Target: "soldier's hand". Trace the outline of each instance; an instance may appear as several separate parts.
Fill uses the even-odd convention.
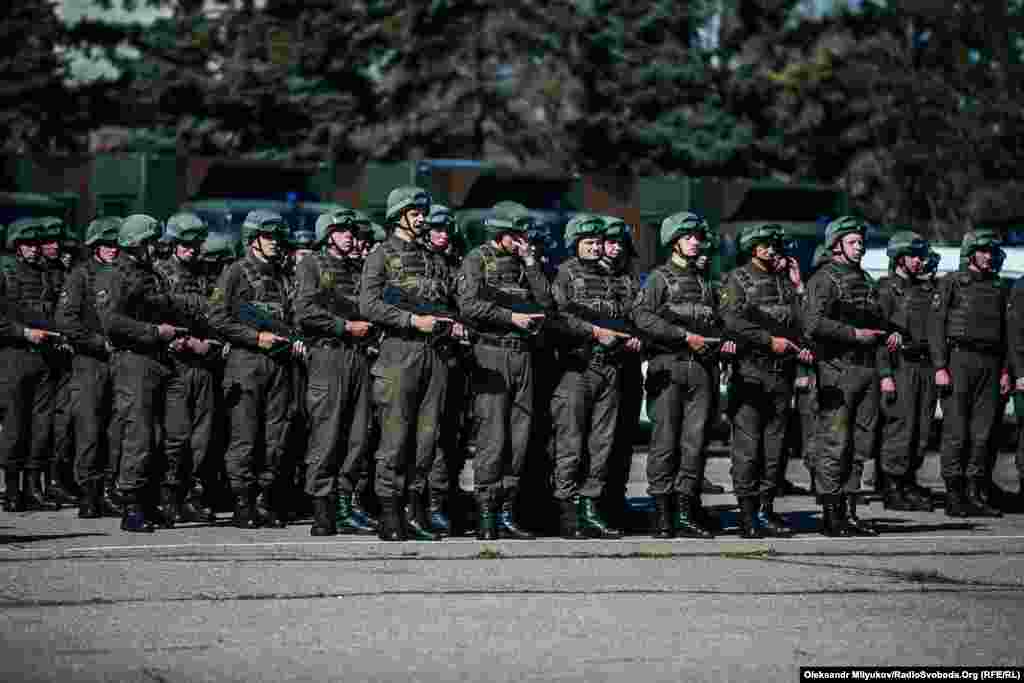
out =
[[[791,282],[798,291],[802,290],[803,284],[798,259],[794,257],[786,257],[788,264],[788,274]]]
[[[192,337],[187,338],[188,349],[195,354],[205,356],[210,351],[211,345],[209,340],[205,340]]]
[[[302,340],[297,340],[291,343],[291,352],[294,357],[305,357],[307,353],[307,349],[305,344]]]
[[[108,340],[104,340],[104,348],[108,354],[113,354],[116,350],[112,343]]]
[[[804,348],[799,350],[798,359],[801,363],[809,365],[815,363],[815,353],[810,349]]]
[[[172,351],[179,353],[185,351],[187,343],[187,339],[183,337],[179,337],[174,339],[168,344],[168,348]]]
[[[603,346],[610,346],[616,343],[618,339],[625,336],[615,331],[600,327],[596,325],[592,327],[592,336]]]
[[[692,351],[699,353],[703,351],[706,347],[706,342],[703,336],[696,334],[688,334],[686,336],[686,343]]]
[[[625,345],[626,349],[632,352],[636,353],[641,352],[643,347],[642,342],[639,338],[635,337],[631,337],[627,339]]]
[[[866,344],[874,344],[878,337],[886,333],[882,330],[862,328],[857,328],[855,331],[855,338],[860,342]]]
[[[720,354],[725,355],[735,355],[737,351],[737,344],[733,341],[724,341],[719,350]]]
[[[936,371],[935,376],[935,381],[937,386],[945,388],[950,386],[952,382],[951,376],[948,370],[943,368]]]
[[[469,336],[467,331],[465,327],[462,323],[455,323],[452,328],[452,336],[459,339],[465,339]]]
[[[371,331],[372,327],[372,323],[364,321],[345,321],[345,331],[353,337],[360,338],[367,336]]]
[[[1001,374],[1000,381],[1000,393],[1003,397],[1010,393],[1012,383],[1009,374],[1005,372]]]
[[[157,324],[157,333],[160,339],[169,341],[179,334],[179,328],[173,325],[165,323]]]
[[[890,400],[895,397],[896,391],[896,385],[894,379],[891,377],[886,377],[881,379],[881,390],[886,396],[887,400]]]
[[[433,332],[436,323],[440,320],[449,320],[444,318],[440,318],[432,315],[417,315],[413,314],[411,321],[413,327],[424,334],[429,334]]]
[[[62,335],[46,330],[31,328],[26,328],[23,333],[26,340],[35,345],[46,343],[56,336],[58,338]]]
[[[796,377],[794,383],[794,387],[799,390],[805,390],[810,388],[811,384],[811,377],[805,375],[801,375]]]
[[[269,351],[278,345],[288,342],[288,339],[277,335],[268,331],[262,331],[258,333],[257,344],[260,349]]]
[[[886,345],[889,352],[894,353],[902,347],[902,337],[899,332],[894,332],[889,335],[886,341]]]
[[[794,343],[787,339],[782,337],[776,337],[772,336],[770,344],[773,353],[780,355],[784,354],[790,351],[795,351],[799,349]]]
[[[512,324],[519,328],[530,332],[537,325],[545,318],[545,314],[531,314],[511,313],[511,320]]]
[[[1015,387],[1016,391],[1020,392],[1024,392],[1024,377],[1021,377],[1016,380]]]

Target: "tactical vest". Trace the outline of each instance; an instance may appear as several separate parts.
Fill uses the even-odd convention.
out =
[[[895,275],[882,281],[880,285],[888,291],[893,302],[893,308],[890,317],[890,322],[905,335],[904,345],[920,345],[928,343],[931,304],[935,289],[934,284],[928,281],[906,279]]]
[[[154,301],[169,294],[166,281],[151,267],[147,267],[123,257],[116,265],[122,282],[128,284],[128,289],[134,293],[142,292],[142,296],[133,296],[126,302],[122,302],[127,305],[120,312],[126,316],[138,321],[153,324],[159,324],[164,322],[168,312],[161,306],[154,305]]]
[[[173,257],[155,265],[155,269],[164,279],[171,294],[176,296],[205,297],[206,284],[202,276],[189,270]]]
[[[951,297],[947,314],[946,337],[956,340],[969,340],[996,343],[1001,343],[1004,337],[1003,325],[1005,304],[1005,291],[998,277],[975,279],[970,273],[955,273],[948,276],[955,279],[951,284]]]
[[[102,327],[98,312],[97,295],[99,291],[107,286],[114,269],[113,265],[101,265],[91,258],[89,261],[79,266],[83,283],[81,315],[81,323],[88,329],[94,332],[102,332]]]
[[[450,304],[452,283],[451,273],[443,256],[430,251],[424,247],[399,249],[390,240],[383,243],[380,248],[385,252],[385,266],[387,285],[401,290],[412,299],[429,304]]]
[[[708,334],[714,331],[712,327],[718,318],[718,298],[714,286],[705,274],[693,268],[682,270],[670,261],[657,269],[666,282],[667,296],[665,303],[673,308],[674,315],[679,317],[689,327],[703,334]]]
[[[566,270],[568,278],[567,294],[569,302],[585,307],[607,317],[618,317],[619,313],[613,310],[615,302],[613,298],[614,286],[610,277],[607,273],[599,270],[596,264],[592,267],[585,264],[577,258],[570,258],[563,266]]]
[[[319,279],[317,300],[319,304],[334,314],[349,317],[346,313],[346,308],[350,311],[353,307],[358,311],[358,301],[361,278],[359,263],[347,258],[339,258],[324,254],[315,254],[307,257],[315,260]],[[344,302],[348,303],[344,306],[340,306]]]
[[[828,277],[837,291],[837,295],[832,311],[826,311],[827,317],[860,328],[871,328],[879,326],[883,323],[877,289],[866,274],[858,268],[850,268],[831,263],[822,267],[819,272],[821,277]]]
[[[633,277],[629,272],[610,275],[611,294],[610,299],[614,301],[616,306],[620,310],[614,317],[620,317],[625,316],[631,310],[633,305],[637,300],[640,290],[640,284],[638,278]]]
[[[533,300],[533,296],[528,284],[523,263],[519,258],[511,254],[499,254],[491,244],[484,244],[479,250],[483,266],[484,284],[489,287],[526,302]]]
[[[782,274],[755,271],[753,265],[747,265],[731,271],[730,276],[735,278],[744,294],[747,310],[742,314],[749,315],[752,320],[766,329],[775,336],[800,336],[794,317],[794,305],[797,299],[796,291],[786,276]]]
[[[247,302],[260,309],[266,314],[283,323],[291,319],[290,301],[287,295],[287,287],[282,275],[261,272],[261,265],[250,255],[237,262],[246,281],[252,292],[251,299]]]
[[[12,312],[11,318],[29,326],[37,325],[50,326],[54,318],[59,292],[54,286],[54,280],[50,272],[44,267],[36,267],[19,260],[12,271],[4,274],[6,281],[6,296],[8,300],[8,310]]]

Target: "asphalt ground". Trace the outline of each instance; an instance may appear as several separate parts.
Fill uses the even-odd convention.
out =
[[[480,543],[470,538],[391,544],[360,538],[312,539],[305,524],[278,530],[241,531],[228,526],[180,527],[148,535],[120,533],[115,519],[78,520],[74,510],[0,515],[0,681],[301,681],[306,680],[443,681],[748,680],[798,680],[799,666],[1023,666],[1020,634],[1024,625],[1024,513],[996,519],[949,519],[942,513],[892,513],[874,501],[861,511],[885,532],[876,539],[829,539],[816,534],[817,507],[810,496],[783,497],[778,506],[802,531],[792,539],[745,541],[733,535],[735,498],[728,493],[704,498],[720,515],[726,532],[711,541],[658,541],[639,535],[616,541],[567,541],[555,538]],[[1012,455],[1002,455],[994,478],[1004,489],[1017,489]],[[728,459],[712,458],[708,465],[711,480],[728,485]],[[932,455],[922,470],[921,483],[937,486],[937,461]],[[642,496],[642,453],[637,453],[630,491]],[[802,464],[790,463],[790,480],[807,483]]]

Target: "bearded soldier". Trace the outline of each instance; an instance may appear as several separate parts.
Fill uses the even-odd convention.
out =
[[[953,517],[983,516],[998,517],[1002,513],[988,503],[992,455],[990,451],[991,436],[1000,416],[1000,393],[1009,393],[1010,381],[1007,360],[1007,320],[1008,290],[998,275],[1004,255],[995,234],[988,230],[975,230],[964,234],[960,252],[965,268],[942,279],[933,297],[930,342],[931,359],[935,369],[935,382],[943,396],[942,474],[947,490],[946,515]]]
[[[890,328],[900,331],[903,343],[895,353],[880,355],[880,369],[882,398],[881,410],[884,417],[880,455],[884,506],[888,509],[910,511],[929,511],[933,509],[929,493],[918,486],[916,474],[923,461],[937,398],[928,340],[931,306],[936,285],[925,277],[930,248],[929,242],[916,233],[903,231],[895,234],[889,241],[887,252],[890,261],[889,276],[879,282],[879,299],[883,314]]]
[[[291,335],[291,310],[284,263],[288,226],[279,214],[263,210],[250,211],[242,225],[242,238],[249,252],[225,269],[210,299],[210,321],[217,334],[231,345],[224,371],[223,386],[230,433],[225,459],[228,477],[235,501],[233,524],[238,528],[281,527],[286,526],[286,445],[292,397],[292,364],[305,355],[305,345]]]
[[[713,339],[721,340],[722,329],[718,312],[718,298],[707,275],[696,267],[702,244],[711,238],[706,220],[692,213],[680,212],[667,217],[661,224],[661,244],[672,251],[669,261],[650,273],[633,313],[636,326],[649,337],[668,348],[654,356],[649,363],[646,384],[649,410],[653,409],[653,431],[647,466],[648,489],[656,505],[656,538],[689,537],[710,539],[713,535],[705,521],[700,499],[705,460],[706,428],[714,416],[719,384],[718,354],[728,358],[736,353],[734,342],[722,341],[717,353],[712,350]]]
[[[314,536],[345,534],[372,534],[376,531],[362,516],[353,514],[352,497],[360,476],[365,472],[371,419],[369,359],[366,342],[374,330],[358,313],[360,263],[349,256],[355,248],[356,213],[348,208],[320,215],[316,222],[315,247],[321,248],[298,263],[296,277],[295,321],[309,341],[310,352],[307,394],[298,400],[306,400],[310,429],[306,466],[305,492],[313,499],[314,520],[310,533]]]

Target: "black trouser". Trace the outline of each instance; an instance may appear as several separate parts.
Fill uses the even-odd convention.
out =
[[[193,480],[206,481],[208,477],[206,463],[213,431],[214,409],[214,376],[202,358],[184,357],[174,359],[172,373],[168,379],[165,418],[165,447],[166,467],[163,480],[165,485],[177,489],[189,486]]]
[[[648,398],[648,412],[652,414],[653,429],[647,464],[648,493],[653,496],[677,493],[699,497],[705,464],[704,447],[706,443],[707,427],[712,417],[713,407],[718,405],[717,397],[719,372],[715,360],[699,360],[686,354],[679,356],[662,355],[652,360],[648,368],[646,387]]]
[[[74,435],[77,394],[73,391],[72,370],[73,356],[63,355],[54,359],[53,369],[55,374],[54,382],[53,429],[53,453],[50,466],[57,465],[61,474],[72,469],[75,455]]]
[[[477,421],[476,452],[474,459],[474,485],[478,493],[498,494],[503,490],[518,490],[531,440],[532,419],[535,402],[532,351],[497,347],[478,343],[474,349],[474,414]]]
[[[815,472],[818,453],[817,437],[818,427],[818,397],[817,376],[810,379],[811,385],[795,388],[795,405],[798,421],[800,448],[805,468],[811,473]]]
[[[620,400],[606,487],[606,497],[612,510],[616,510],[623,505],[626,496],[633,456],[635,442],[639,428],[644,395],[643,388],[644,381],[639,354],[631,354],[619,368],[619,388]]]
[[[938,393],[934,378],[935,371],[930,362],[900,362],[893,375],[896,386],[895,398],[889,399],[882,393],[881,412],[884,419],[880,452],[880,466],[885,475],[901,480],[908,477],[912,479],[923,462],[937,402]]]
[[[732,430],[731,449],[734,490],[737,497],[759,496],[763,498],[775,497],[780,479],[780,470],[784,462],[784,446],[791,408],[793,381],[793,365],[779,366],[777,371],[759,368],[749,361],[744,361],[739,373],[732,380],[729,411],[732,418]]]
[[[226,363],[223,382],[226,409],[228,414],[230,434],[225,460],[228,477],[232,490],[237,494],[248,491],[254,484],[265,490],[282,483],[280,476],[286,469],[286,441],[291,411],[292,385],[290,360],[272,358],[267,355],[233,347]]]
[[[818,454],[815,464],[817,490],[822,495],[837,495],[843,492],[854,493],[859,491],[864,464],[873,457],[877,429],[880,378],[875,367],[832,360],[821,363],[819,369],[819,411],[817,442]]]
[[[43,354],[26,348],[8,347],[0,350],[0,373],[4,378],[6,407],[3,428],[0,432],[0,465],[10,471],[25,469],[45,471],[50,459],[55,383],[53,370]]]
[[[615,430],[618,421],[620,380],[618,365],[588,363],[570,357],[552,397],[551,406],[556,444],[554,478],[556,499],[567,500],[578,494],[588,498],[599,498],[604,492],[613,453]]]
[[[163,465],[160,461],[167,382],[171,372],[169,365],[158,358],[130,351],[121,351],[114,354],[112,363],[114,379],[115,405],[119,422],[121,442],[121,458],[118,486],[129,502],[137,502],[154,480]]]
[[[990,462],[994,455],[990,448],[992,433],[1000,416],[1000,376],[1003,363],[998,355],[955,348],[950,353],[948,368],[952,381],[951,390],[942,400],[943,432],[941,455],[942,475],[944,479],[965,477],[973,479],[987,478],[990,471]]]
[[[450,361],[445,403],[441,418],[437,453],[429,477],[430,490],[442,496],[447,496],[458,490],[459,478],[467,457],[464,439],[466,431],[466,410],[470,395],[468,384],[469,373],[466,366],[469,361],[457,355]]]
[[[375,492],[379,498],[402,498],[407,490],[424,494],[434,460],[447,387],[449,358],[447,352],[436,349],[424,338],[387,337],[381,344],[380,354],[372,369],[372,397],[378,412],[381,432],[376,457]]]
[[[92,481],[102,481],[109,466],[111,411],[114,395],[113,374],[110,362],[90,356],[78,354],[73,359],[72,391],[75,396],[74,402],[75,410],[74,420],[75,468],[76,480],[81,487]]]
[[[305,398],[310,427],[306,457],[306,471],[305,492],[312,497],[327,497],[334,491],[336,479],[339,490],[351,493],[367,468],[371,413],[369,363],[364,352],[352,344],[340,344],[336,346],[318,346],[313,348],[310,354],[307,392]]]

